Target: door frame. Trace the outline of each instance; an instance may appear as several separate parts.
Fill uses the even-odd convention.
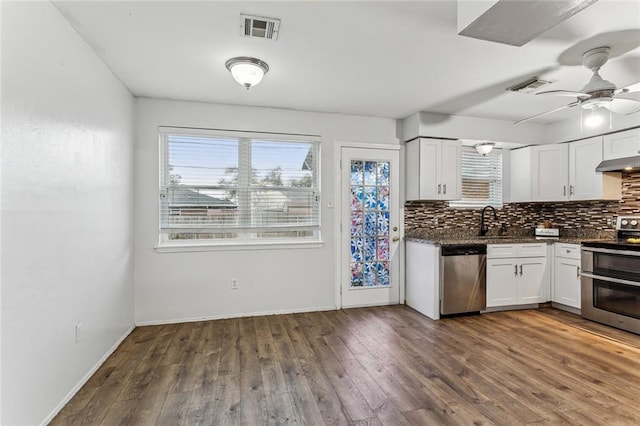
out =
[[[383,150],[399,151],[399,204],[398,208],[399,222],[399,235],[401,239],[398,249],[398,268],[399,304],[405,304],[405,265],[404,256],[405,252],[404,241],[404,206],[405,198],[404,193],[405,183],[404,166],[403,145],[395,145],[380,143],[365,143],[340,140],[334,141],[334,170],[337,175],[334,186],[334,224],[334,237],[335,257],[334,280],[335,284],[334,289],[334,296],[336,309],[343,309],[342,302],[341,285],[342,273],[341,269],[342,263],[342,230],[346,231],[348,227],[341,223],[342,203],[342,175],[341,171],[342,149],[347,148],[376,149]]]

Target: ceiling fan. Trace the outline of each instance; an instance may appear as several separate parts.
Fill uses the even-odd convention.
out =
[[[582,56],[583,65],[592,71],[593,75],[590,80],[580,91],[560,90],[555,90],[540,92],[535,95],[550,95],[576,97],[577,100],[567,105],[526,118],[515,122],[514,124],[525,122],[542,116],[577,106],[592,111],[596,108],[605,108],[614,113],[623,115],[627,115],[640,111],[640,101],[633,99],[619,97],[618,95],[635,92],[640,92],[640,82],[630,85],[626,87],[618,88],[612,83],[602,78],[599,74],[599,69],[609,60],[609,47],[599,47],[585,52]]]

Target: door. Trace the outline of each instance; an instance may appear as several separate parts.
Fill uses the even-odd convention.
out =
[[[534,201],[564,201],[568,199],[568,148],[567,144],[557,144],[532,147],[532,197]]]
[[[581,141],[569,143],[569,195],[571,200],[589,200],[602,198],[603,192],[603,182],[602,173],[595,171],[597,165],[601,162],[603,157],[602,152],[603,148],[602,141],[602,137],[595,137]]]
[[[531,202],[531,196],[531,147],[526,147],[510,151],[510,202]]]
[[[580,309],[581,297],[580,260],[560,258],[555,258],[555,284],[553,301],[559,303]]]
[[[487,307],[507,306],[517,304],[517,281],[518,273],[517,264],[511,259],[487,259],[486,284],[486,303]]]
[[[441,177],[440,173],[441,161],[441,145],[440,141],[421,138],[419,141],[419,167],[418,171],[419,181],[419,200],[431,200],[441,198]],[[440,184],[440,192],[437,190]],[[406,155],[410,155],[409,150]]]
[[[546,258],[530,258],[528,259],[519,259],[519,263],[518,268],[519,272],[518,293],[518,304],[525,304],[545,302],[545,280]]]
[[[400,241],[399,226],[399,151],[391,149],[379,149],[342,147],[341,155],[341,246],[340,250],[341,292],[341,307],[384,305],[399,303],[399,269],[398,250]]]
[[[462,146],[462,142],[458,141],[441,141],[440,183],[442,184],[442,193],[441,198],[445,200],[457,200],[461,198],[462,175],[461,174]]]

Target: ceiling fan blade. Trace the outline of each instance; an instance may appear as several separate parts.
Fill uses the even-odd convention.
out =
[[[638,82],[622,88],[617,89],[614,93],[618,94],[621,93],[627,93],[640,92],[640,82]]]
[[[567,105],[548,111],[517,121],[513,124],[517,124],[525,122],[542,116],[556,112],[573,107],[579,105],[579,102],[574,102]]]
[[[620,98],[615,98],[611,100],[610,104],[606,107],[616,114],[627,115],[635,113],[640,111],[640,101],[632,99]]]
[[[550,95],[561,96],[580,97],[589,96],[589,94],[578,92],[566,90],[552,90],[550,91],[545,91],[536,93],[536,95]]]

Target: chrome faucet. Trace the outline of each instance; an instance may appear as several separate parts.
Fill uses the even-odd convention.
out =
[[[488,226],[485,225],[485,213],[487,209],[492,209],[494,218],[497,222],[498,218],[497,213],[494,207],[489,205],[486,205],[482,210],[481,215],[480,230],[479,235],[482,236],[486,235],[488,231]]]

